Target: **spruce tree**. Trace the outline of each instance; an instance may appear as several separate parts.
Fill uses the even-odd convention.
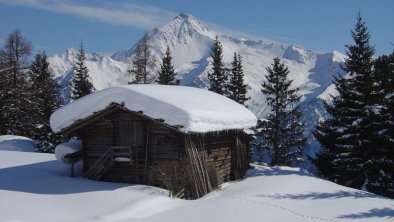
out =
[[[210,54],[212,61],[211,60],[212,71],[208,73],[208,78],[210,82],[210,85],[209,90],[217,93],[223,95],[227,95],[227,90],[226,85],[227,77],[224,66],[222,61],[223,57],[223,49],[220,41],[218,36],[216,36],[216,37],[211,48],[211,54]]]
[[[166,53],[162,60],[161,69],[158,73],[159,74],[158,78],[157,83],[164,85],[179,85],[180,80],[175,80],[176,74],[174,70],[174,67],[172,63],[172,58],[170,49],[167,45]]]
[[[230,77],[230,79],[227,87],[228,91],[228,97],[242,105],[245,105],[245,102],[251,98],[246,96],[247,92],[247,86],[244,82],[243,76],[244,78],[244,76],[242,64],[242,58],[238,53],[238,56],[235,52],[234,55],[232,63],[232,67]]]
[[[134,55],[132,59],[132,68],[127,73],[131,74],[132,80],[128,82],[130,83],[128,84],[139,84],[141,83],[146,84],[152,81],[152,71],[155,67],[156,59],[152,53],[151,50],[152,47],[149,43],[149,38],[148,33],[145,32],[145,33],[142,39],[138,44],[136,47],[136,50]]]
[[[81,40],[79,51],[78,49],[77,57],[77,61],[75,65],[74,66],[75,74],[71,81],[71,99],[75,100],[87,95],[93,92],[94,88],[91,82],[90,81],[89,75],[89,71],[86,65],[85,64],[86,58],[85,51],[83,47],[83,43]]]
[[[378,136],[376,143],[377,147],[374,155],[373,156],[373,165],[374,163],[373,171],[368,179],[367,188],[368,191],[393,198],[394,196],[394,117],[394,112],[393,114],[394,106],[394,51],[390,56],[385,55],[379,56],[374,62],[374,75],[380,90],[377,91],[380,95],[380,111],[379,109],[380,118],[376,121],[379,121]]]
[[[261,130],[260,135],[261,139],[260,149],[267,149],[271,158],[271,165],[281,165],[290,166],[296,163],[299,159],[306,141],[306,138],[303,136],[304,124],[301,119],[301,114],[296,105],[300,100],[300,96],[297,95],[297,89],[292,89],[290,88],[292,81],[288,79],[289,70],[280,60],[279,58],[275,58],[272,67],[267,67],[266,69],[268,73],[266,82],[262,83],[262,87],[261,91],[266,95],[267,104],[271,107],[271,111],[261,125]]]
[[[26,71],[28,68],[28,58],[32,51],[32,47],[29,41],[22,36],[19,30],[14,30],[8,37],[5,42],[5,45],[0,54],[1,58],[0,83],[0,97],[1,95],[0,110],[1,129],[2,133],[7,134],[20,135],[30,137],[32,132],[33,124],[30,108],[31,105],[30,94],[27,89],[28,87],[28,78],[26,78]]]
[[[383,100],[381,86],[377,80],[377,74],[374,70],[374,64],[373,57],[374,50],[369,43],[370,35],[366,26],[360,15],[358,15],[354,31],[352,31],[352,35],[355,45],[347,45],[347,58],[343,69],[347,73],[348,77],[336,77],[334,83],[339,94],[332,98],[332,104],[326,104],[326,109],[330,117],[317,125],[315,136],[325,150],[317,156],[315,163],[321,176],[340,184],[359,189],[370,190],[371,186],[379,186],[379,171],[377,163],[382,161],[384,155],[381,151],[383,144],[381,138],[382,127],[384,120],[382,117],[384,98]]]
[[[60,136],[54,134],[51,129],[49,122],[50,116],[60,105],[58,101],[59,93],[59,86],[54,79],[54,75],[48,69],[49,65],[45,51],[36,54],[31,66],[29,73],[31,81],[30,92],[31,90],[32,100],[33,104],[31,108],[32,113],[35,117],[35,130],[33,138],[37,141],[39,150],[43,152],[53,152],[54,148],[54,145],[60,142],[61,138]]]

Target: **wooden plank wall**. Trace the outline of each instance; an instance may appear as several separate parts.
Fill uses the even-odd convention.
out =
[[[217,176],[217,184],[211,184],[217,186],[225,182],[242,178],[248,169],[249,163],[249,152],[248,139],[242,135],[242,133],[235,131],[229,131],[227,132],[221,132],[202,134],[193,135],[192,140],[199,149],[204,153],[204,157],[206,162],[206,166],[209,171],[213,166]]]
[[[102,179],[106,181],[122,182],[146,184],[164,187],[177,185],[176,189],[182,188],[178,186],[187,186],[187,181],[179,181],[184,179],[184,171],[187,167],[188,161],[185,155],[185,138],[189,136],[194,144],[203,154],[206,168],[210,175],[210,178],[213,174],[216,178],[211,180],[213,188],[227,181],[242,178],[246,171],[249,163],[248,139],[242,136],[242,133],[235,131],[222,132],[186,135],[157,122],[142,117],[136,114],[121,110],[107,114],[98,121],[83,128],[82,131],[84,147],[84,169],[85,171],[103,154],[113,146],[130,146],[131,150],[132,162],[113,162],[113,166]],[[168,182],[168,178],[174,178],[176,184]]]
[[[113,129],[113,125],[111,120],[107,118],[102,118],[101,121],[92,124],[88,126],[83,129],[82,137],[84,148],[83,146],[84,152],[83,158],[84,160],[84,172],[112,146],[112,142],[113,140],[112,135]]]
[[[206,164],[207,170],[213,170],[209,168],[214,167],[217,175],[217,184],[212,184],[214,188],[219,185],[230,180],[231,172],[231,159],[232,147],[234,144],[234,140],[229,134],[223,133],[208,133],[206,134],[193,135],[192,138],[193,143],[204,153],[204,157]]]
[[[114,131],[113,136],[113,141],[112,145],[117,146],[130,146],[132,150],[132,162],[115,162],[112,168],[102,180],[145,184],[162,185],[163,182],[158,175],[158,166],[163,166],[163,160],[168,160],[172,162],[175,160],[179,161],[180,151],[182,147],[182,138],[180,133],[161,124],[144,118],[132,113],[124,111],[118,111],[111,114],[109,118],[112,119]]]
[[[241,133],[237,133],[235,136],[235,143],[233,149],[232,156],[232,160],[231,167],[232,165],[231,176],[231,180],[235,180],[242,179],[244,176],[249,167],[250,157],[250,143],[249,145],[250,138],[245,134]]]

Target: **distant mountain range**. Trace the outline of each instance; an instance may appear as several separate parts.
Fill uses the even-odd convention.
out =
[[[262,40],[256,41],[224,35],[207,27],[193,16],[181,13],[163,27],[153,29],[148,35],[153,54],[158,60],[157,69],[168,45],[171,49],[175,68],[182,85],[193,86],[203,88],[207,88],[209,84],[207,77],[209,66],[210,48],[216,35],[218,35],[223,45],[223,59],[226,66],[230,67],[234,52],[239,53],[243,59],[245,82],[248,86],[248,96],[252,97],[246,104],[258,117],[263,118],[269,110],[266,105],[265,98],[261,91],[261,82],[265,81],[266,67],[271,65],[274,57],[279,57],[289,68],[294,87],[298,87],[302,96],[301,108],[304,112],[304,118],[307,124],[307,135],[311,137],[309,145],[305,151],[305,155],[314,156],[319,149],[319,145],[311,135],[317,121],[327,115],[324,109],[323,100],[329,99],[329,94],[335,90],[332,85],[333,76],[342,73],[340,66],[345,60],[345,56],[339,52],[319,53],[296,46]],[[98,90],[111,86],[126,84],[130,79],[127,71],[130,67],[130,62],[138,42],[130,48],[117,52],[110,56],[106,56],[100,53],[87,54],[87,64],[94,87]],[[70,49],[62,54],[48,58],[51,68],[62,87],[62,94],[64,102],[68,102],[69,92],[69,82],[73,75],[72,65],[76,59],[76,49]]]

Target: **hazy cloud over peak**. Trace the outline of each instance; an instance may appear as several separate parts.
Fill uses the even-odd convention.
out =
[[[43,10],[74,15],[112,24],[130,26],[143,29],[150,29],[162,25],[176,15],[175,13],[151,6],[147,5],[130,3],[114,4],[109,1],[93,1],[94,4],[87,5],[80,1],[70,0],[0,0],[0,3]]]

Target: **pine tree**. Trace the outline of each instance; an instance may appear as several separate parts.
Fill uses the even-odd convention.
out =
[[[144,36],[137,46],[136,49],[135,53],[132,59],[132,68],[127,72],[132,75],[132,80],[128,82],[130,83],[128,84],[139,84],[141,83],[146,84],[150,82],[152,78],[152,71],[155,67],[156,59],[153,55],[151,51],[151,47],[149,43],[149,38],[148,33],[145,32]]]
[[[55,143],[56,144],[61,141],[61,137],[52,132],[49,122],[50,116],[60,105],[58,101],[59,94],[58,90],[59,86],[54,79],[54,75],[48,69],[49,65],[45,51],[36,54],[31,66],[29,73],[32,82],[30,87],[32,98],[32,104],[31,111],[34,116],[35,124],[34,136],[32,138],[38,141],[38,147],[41,152],[53,152]]]
[[[167,46],[166,54],[165,55],[162,60],[161,69],[162,70],[157,73],[159,74],[157,82],[160,84],[165,85],[179,85],[180,80],[175,80],[176,74],[174,70],[174,66],[172,64],[172,60],[170,48]]]
[[[246,96],[247,92],[247,86],[244,82],[243,77],[244,76],[242,64],[242,58],[238,53],[238,56],[235,52],[234,55],[232,63],[232,67],[231,71],[230,78],[227,88],[228,90],[229,98],[239,103],[240,104],[245,105],[245,102],[251,98]]]
[[[271,107],[271,111],[261,125],[261,129],[260,136],[263,142],[259,145],[261,149],[267,149],[270,154],[272,165],[283,165],[290,166],[296,162],[301,154],[306,141],[306,139],[303,135],[304,124],[301,119],[301,114],[296,105],[300,100],[300,96],[297,95],[297,89],[292,89],[290,88],[292,81],[288,79],[289,70],[280,60],[279,58],[275,58],[272,67],[267,67],[267,81],[262,84],[262,91],[266,96],[267,104]]]
[[[140,49],[140,45],[137,45],[136,51],[132,59],[132,67],[128,72],[132,77],[131,81],[127,82],[130,84],[136,84],[143,83],[144,75],[142,50]]]
[[[31,103],[27,89],[28,83],[26,76],[26,70],[28,67],[28,58],[32,51],[32,47],[29,41],[22,36],[19,30],[16,30],[10,34],[6,40],[5,45],[0,54],[1,58],[0,83],[0,97],[0,118],[2,127],[0,127],[2,132],[0,133],[19,135],[30,137],[32,129],[33,128],[31,114],[29,110]]]
[[[212,67],[212,71],[208,73],[208,78],[210,82],[210,85],[209,90],[217,93],[223,95],[227,95],[226,85],[227,77],[224,66],[222,61],[223,55],[223,49],[220,41],[218,36],[216,36],[216,37],[213,44],[211,48],[211,53],[210,55],[212,60],[211,63]]]
[[[348,73],[349,77],[336,77],[334,83],[339,94],[333,98],[332,104],[326,104],[326,109],[331,117],[318,124],[315,134],[315,136],[325,150],[318,155],[315,161],[319,174],[324,177],[337,183],[359,189],[368,189],[372,186],[378,186],[379,171],[377,163],[381,161],[384,155],[380,150],[383,145],[381,138],[381,131],[384,120],[381,114],[383,110],[383,99],[381,91],[381,85],[377,80],[377,74],[374,70],[374,64],[373,57],[374,50],[369,43],[370,36],[367,28],[360,15],[358,15],[354,31],[352,31],[352,35],[355,45],[346,45],[348,57],[343,68]]]
[[[368,177],[368,182],[366,185],[368,191],[393,198],[394,196],[394,120],[394,116],[393,112],[394,108],[394,51],[390,56],[385,55],[379,56],[374,62],[374,75],[380,88],[378,91],[381,100],[379,101],[381,104],[379,124],[378,135],[377,141],[374,142],[377,145],[375,153],[373,156],[373,165],[374,165],[372,174]]]
[[[83,47],[83,43],[81,40],[79,51],[78,49],[77,57],[77,61],[75,65],[74,66],[75,74],[71,81],[71,99],[75,100],[87,95],[93,92],[94,88],[91,82],[90,81],[89,75],[89,71],[86,65],[85,64],[86,59],[85,52]]]

